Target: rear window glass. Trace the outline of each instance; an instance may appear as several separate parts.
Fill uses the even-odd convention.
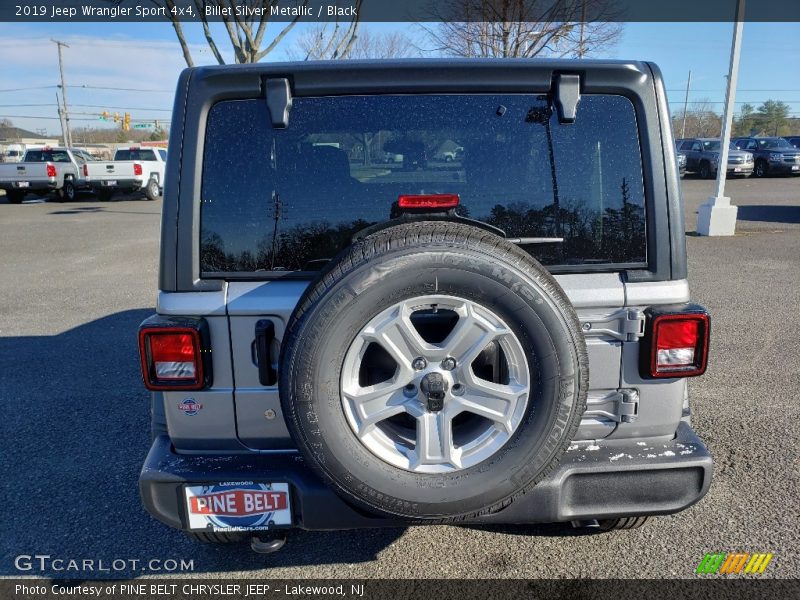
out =
[[[67,152],[63,150],[31,150],[26,153],[24,160],[26,162],[45,162],[68,163],[71,161]]]
[[[641,159],[634,105],[625,97],[606,95],[583,95],[574,124],[560,124],[544,95],[389,95],[295,98],[287,129],[273,129],[264,100],[223,101],[211,108],[208,118],[202,175],[200,269],[205,274],[315,271],[349,243],[354,233],[394,217],[399,194],[459,194],[458,214],[500,228],[508,238],[563,238],[561,242],[519,245],[550,267],[642,265],[646,262],[645,209]]]
[[[124,150],[117,150],[114,160],[119,161],[137,160],[148,161],[155,161],[156,159],[155,154],[153,150],[132,150],[126,149]]]

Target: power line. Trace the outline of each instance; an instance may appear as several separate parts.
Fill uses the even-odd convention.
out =
[[[743,92],[758,92],[762,93],[777,92],[796,92],[800,91],[800,89],[738,89],[736,93]],[[721,89],[693,89],[690,91],[697,92],[719,92]],[[681,92],[685,90],[685,88],[667,88],[666,91]]]
[[[40,86],[28,87],[16,88],[0,89],[0,93],[5,92],[11,92],[24,91],[46,89],[50,89],[60,87],[56,85],[49,85],[47,86]]]
[[[94,108],[99,108],[115,110],[138,111],[166,112],[171,113],[171,109],[148,108],[144,107],[106,106],[108,105],[91,105],[71,103],[71,106],[75,107]],[[52,107],[59,106],[55,103],[42,103],[40,104],[0,104],[0,108],[17,107]]]
[[[12,119],[10,118],[21,119],[34,119],[59,120],[61,119],[58,117],[38,116],[28,115],[0,115],[0,118],[5,118]],[[70,120],[83,121],[96,121],[96,119],[90,119],[82,118],[72,119]]]
[[[698,99],[690,100],[690,103],[701,104],[724,104],[724,101],[712,101],[701,98],[702,99]],[[759,102],[764,105],[765,101],[751,100],[749,101],[735,101],[735,104],[759,104]],[[795,103],[800,103],[800,99],[796,100],[780,100],[786,104]],[[680,103],[679,100],[671,103],[676,104]]]
[[[125,88],[97,86],[87,85],[72,86],[87,89],[105,90],[114,91],[137,92],[171,93],[170,94],[174,93],[175,90],[157,89]]]

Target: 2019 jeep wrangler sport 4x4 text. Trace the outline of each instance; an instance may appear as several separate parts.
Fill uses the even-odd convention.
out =
[[[204,541],[251,540],[256,549],[276,549],[285,528],[322,530],[432,523],[489,524],[560,522],[614,528],[637,527],[646,516],[675,513],[700,500],[710,485],[713,459],[691,427],[686,378],[705,372],[710,325],[706,310],[690,303],[678,172],[665,92],[657,66],[642,62],[506,60],[263,64],[187,69],[178,81],[164,195],[157,313],[141,324],[139,339],[143,377],[152,394],[152,446],[139,479],[144,506],[157,519]],[[415,147],[431,158],[411,169],[383,160],[387,151]],[[436,160],[453,147],[464,148],[450,160]]]

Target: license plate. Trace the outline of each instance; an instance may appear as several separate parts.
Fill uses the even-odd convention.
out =
[[[17,182],[17,187],[22,188],[28,188],[29,186],[29,182],[25,181],[19,181],[21,182]]]
[[[193,530],[231,531],[266,530],[278,525],[292,525],[292,519],[289,487],[288,483],[257,483],[245,481],[235,481],[196,486],[188,486],[184,488],[189,527]]]
[[[793,171],[797,171],[800,170],[800,165],[793,165],[792,168]]]
[[[117,184],[117,180],[109,180],[105,182],[106,187],[107,186],[116,186]]]
[[[741,172],[741,167],[735,167],[734,170],[736,172]]]

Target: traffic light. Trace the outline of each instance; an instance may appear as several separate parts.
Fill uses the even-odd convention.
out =
[[[115,112],[113,116],[113,120],[115,124],[120,122],[120,116],[118,112]]]
[[[124,116],[123,127],[122,125],[123,130],[127,131],[130,130],[131,118],[130,113],[126,112]]]
[[[103,111],[102,115],[101,116],[102,120],[106,121],[108,120],[110,115],[108,111]]]

